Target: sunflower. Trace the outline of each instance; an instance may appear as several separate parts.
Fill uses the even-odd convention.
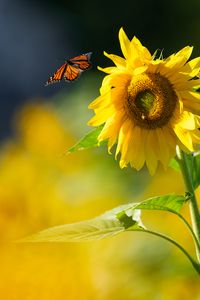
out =
[[[116,156],[121,153],[119,165],[122,169],[129,164],[135,169],[139,170],[146,164],[150,174],[154,174],[159,162],[163,165],[166,170],[171,158],[175,156],[177,144],[184,152],[194,152],[196,145],[200,144],[200,132],[197,127],[200,127],[200,93],[196,92],[194,87],[200,84],[200,80],[198,77],[200,69],[200,56],[188,62],[194,47],[186,46],[178,52],[165,59],[161,57],[157,58],[149,52],[147,48],[142,45],[139,40],[135,37],[130,41],[121,27],[119,34],[119,39],[121,48],[124,58],[113,54],[103,53],[114,62],[115,66],[99,69],[108,74],[104,77],[100,91],[100,96],[89,105],[89,108],[94,110],[95,116],[87,123],[92,126],[97,126],[104,124],[101,132],[98,137],[99,142],[104,140],[108,140],[108,148],[109,152],[115,143],[117,143],[116,152]]]

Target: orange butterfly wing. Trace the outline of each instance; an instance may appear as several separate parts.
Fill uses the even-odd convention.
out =
[[[55,72],[53,76],[50,77],[46,83],[46,85],[48,85],[52,83],[60,81],[63,77],[63,75],[68,64],[67,62],[65,63]]]
[[[46,85],[48,85],[52,83],[60,81],[63,77],[67,82],[68,80],[70,82],[78,78],[82,72],[89,69],[92,65],[90,61],[89,62],[92,52],[88,52],[90,53],[83,54],[79,56],[77,56],[68,60],[55,72],[53,76],[50,77],[46,83]]]
[[[92,52],[88,52],[90,53],[83,54],[79,56],[74,57],[67,61],[71,64],[71,65],[76,66],[80,69],[84,71],[85,70],[87,70],[92,67],[91,66],[90,60],[89,62]]]
[[[79,76],[82,72],[83,71],[78,68],[78,67],[71,65],[68,63],[67,65],[63,76],[65,80],[70,82],[78,78]]]

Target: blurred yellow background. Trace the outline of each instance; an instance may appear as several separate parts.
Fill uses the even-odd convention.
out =
[[[91,113],[86,107],[99,90],[93,88],[92,75],[80,80],[73,92],[66,94],[64,90],[51,99],[34,99],[28,104],[19,109],[13,121],[14,135],[2,143],[0,149],[0,245],[0,300],[23,300],[27,299],[48,300],[74,299],[91,300],[141,300],[145,299],[162,300],[200,300],[199,279],[189,262],[181,252],[163,240],[141,233],[128,232],[106,240],[76,244],[14,244],[12,241],[43,229],[56,225],[74,222],[94,217],[115,206],[132,201],[140,201],[156,195],[170,193],[185,193],[179,173],[171,169],[166,172],[160,169],[152,179],[146,171],[136,172],[129,168],[120,170],[114,156],[108,154],[105,147],[65,155],[66,150],[91,128],[85,125]],[[143,218],[145,225],[173,236],[192,253],[194,253],[193,244],[188,232],[176,216],[162,212],[145,212]],[[187,207],[183,210],[187,217]]]

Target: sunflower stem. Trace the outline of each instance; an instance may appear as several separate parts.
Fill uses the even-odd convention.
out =
[[[191,164],[189,164],[188,155],[189,154],[184,153],[178,146],[177,148],[177,156],[180,167],[184,181],[185,187],[187,191],[190,194],[189,205],[191,220],[193,230],[196,237],[197,243],[195,240],[195,245],[197,258],[199,263],[200,263],[200,250],[199,246],[200,242],[200,217],[199,210],[196,197],[195,192],[193,185],[192,176]]]
[[[183,247],[174,240],[171,238],[165,235],[158,232],[157,232],[150,230],[140,230],[140,232],[143,232],[151,234],[157,236],[166,240],[174,245],[180,249],[178,250],[181,250],[189,260],[192,264],[194,268],[200,276],[200,264],[197,263]]]

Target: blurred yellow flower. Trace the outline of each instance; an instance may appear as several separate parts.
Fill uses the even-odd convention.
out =
[[[133,167],[139,170],[144,166],[145,162],[149,170],[150,174],[154,174],[159,160],[166,169],[169,161],[175,154],[175,149],[177,144],[183,151],[194,151],[194,145],[200,143],[200,132],[197,130],[200,125],[200,94],[196,92],[193,88],[200,83],[200,79],[193,79],[198,75],[200,68],[200,56],[188,62],[193,48],[188,46],[165,59],[157,58],[151,55],[147,48],[142,45],[139,40],[135,37],[130,41],[126,35],[122,28],[119,30],[119,40],[124,58],[111,54],[104,54],[114,62],[116,67],[98,68],[108,74],[103,80],[100,92],[100,96],[90,104],[89,108],[93,109],[96,115],[89,121],[89,125],[96,126],[105,124],[98,138],[99,142],[108,139],[108,147],[109,151],[117,141],[116,157],[121,152],[120,165],[121,169],[125,167],[129,164]]]
[[[74,142],[74,137],[68,133],[67,136],[65,131],[52,108],[46,104],[40,105],[32,104],[24,106],[22,110],[18,113],[17,118],[17,122],[14,123],[17,127],[17,132],[26,147],[30,152],[35,153],[49,157],[51,156],[60,155],[70,144]]]
[[[105,208],[105,203],[103,194],[96,196],[97,185],[101,184],[90,174],[87,150],[69,156],[63,155],[67,148],[75,142],[75,138],[70,132],[65,130],[54,109],[49,105],[30,104],[25,106],[18,113],[14,123],[16,130],[16,138],[5,143],[1,146],[0,157],[0,230],[1,241],[6,240],[12,240],[36,231],[42,228],[83,219],[94,215],[94,210],[90,203],[98,199],[102,199],[96,207],[97,214]],[[109,204],[112,208],[113,199],[112,196]],[[72,214],[73,209],[76,213]]]
[[[1,267],[0,280],[0,299],[8,300],[17,299],[43,300],[66,299],[75,300],[80,298],[85,300],[90,299],[97,299],[91,274],[89,252],[91,246],[66,244],[58,245],[54,244],[24,245],[14,244],[10,242],[33,232],[59,224],[69,223],[99,214],[106,207],[107,199],[102,193],[97,195],[99,181],[95,180],[94,174],[90,175],[85,166],[90,167],[87,151],[68,156],[62,155],[67,148],[75,142],[75,138],[69,131],[65,130],[54,108],[44,103],[42,104],[30,104],[23,107],[17,115],[13,124],[16,129],[16,137],[2,143],[0,153],[0,263]],[[109,205],[116,205],[114,197]]]

